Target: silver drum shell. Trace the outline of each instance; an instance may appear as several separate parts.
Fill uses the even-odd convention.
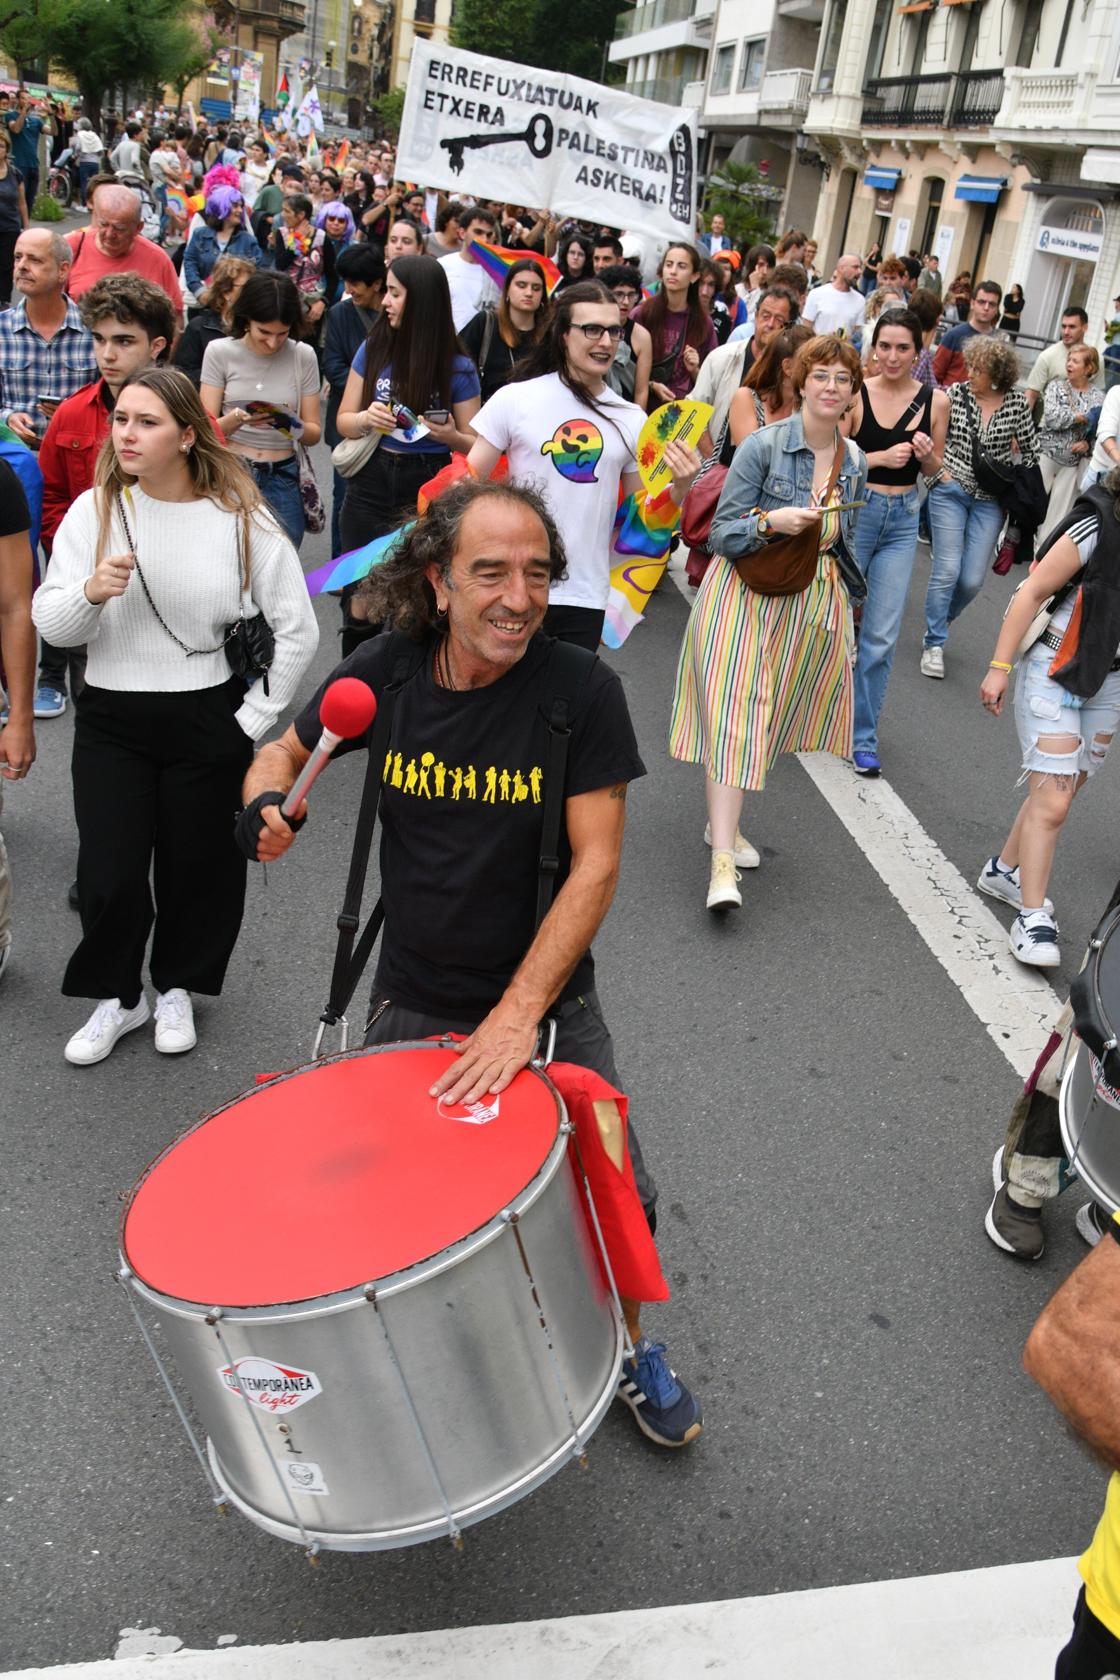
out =
[[[1059,1099],[1059,1115],[1062,1138],[1071,1166],[1094,1199],[1113,1215],[1120,1209],[1120,1114],[1114,1101],[1115,1093],[1109,1096],[1099,1066],[1084,1043],[1075,1040],[1071,1058],[1061,1084]]]
[[[208,1441],[209,1464],[223,1493],[250,1519],[279,1538],[348,1552],[390,1549],[449,1535],[520,1500],[582,1451],[613,1399],[625,1344],[624,1331],[587,1230],[568,1147],[568,1124],[560,1095],[552,1087],[561,1124],[548,1158],[523,1192],[489,1224],[416,1266],[355,1289],[289,1305],[244,1308],[181,1301],[150,1288],[123,1263],[122,1277],[153,1313]],[[285,1415],[267,1413],[224,1385],[220,1370],[249,1356],[314,1373],[323,1390]],[[303,1491],[309,1465],[322,1492]]]

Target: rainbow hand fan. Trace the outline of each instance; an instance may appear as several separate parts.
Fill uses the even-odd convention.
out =
[[[644,488],[621,501],[615,520],[612,554],[615,560],[610,573],[610,589],[602,635],[602,644],[612,649],[620,648],[640,619],[667,566],[672,538],[679,520],[679,510],[667,490],[652,498]]]

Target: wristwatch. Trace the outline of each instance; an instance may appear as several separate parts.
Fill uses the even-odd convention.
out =
[[[757,521],[757,534],[764,537],[768,535],[770,530],[770,525],[768,515],[764,512],[759,514]]]

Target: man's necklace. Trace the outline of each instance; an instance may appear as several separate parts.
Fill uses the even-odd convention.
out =
[[[434,673],[437,685],[453,692],[457,691],[451,672],[447,637],[437,646],[434,662]]]

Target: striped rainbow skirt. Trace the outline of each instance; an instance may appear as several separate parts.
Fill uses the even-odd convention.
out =
[[[758,594],[743,585],[730,560],[714,557],[700,586],[685,633],[678,665],[670,733],[670,754],[677,759],[704,764],[709,776],[718,783],[758,791],[764,788],[767,772],[780,754],[819,750],[850,757],[853,731],[853,634],[850,602],[831,554],[822,554],[813,580],[802,594],[779,597]]]

